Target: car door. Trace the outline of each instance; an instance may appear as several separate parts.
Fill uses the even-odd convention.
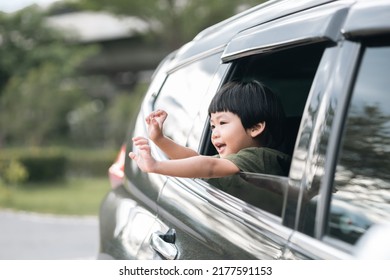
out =
[[[150,231],[155,224],[157,213],[157,198],[166,181],[166,177],[155,174],[151,174],[146,176],[135,166],[127,155],[133,149],[130,135],[122,147],[117,159],[109,169],[109,176],[112,189],[103,200],[101,206],[99,216],[100,238],[99,259],[137,259],[139,252],[143,247],[145,236],[150,235]],[[145,116],[152,108],[154,97],[160,89],[166,78],[166,69],[174,57],[175,53],[172,53],[165,58],[153,74],[153,80],[147,92],[138,115],[132,122],[130,126],[134,131],[134,135],[146,135]]]
[[[299,169],[306,178],[297,224],[298,231],[292,236],[285,257],[292,259],[346,259],[361,258],[388,259],[390,255],[390,245],[388,240],[390,216],[390,206],[389,193],[390,179],[388,174],[389,162],[389,116],[390,98],[388,92],[390,86],[388,75],[390,68],[390,25],[388,18],[390,3],[383,1],[373,1],[369,3],[358,3],[352,7],[342,28],[346,40],[342,40],[336,47],[327,50],[328,62],[324,60],[320,68],[314,91],[311,109],[307,114],[307,130],[315,132],[312,136],[312,141],[302,142],[299,148],[310,151],[306,156],[312,160],[306,162],[306,166]]]
[[[167,77],[162,87],[145,101],[148,105],[143,108],[143,116],[139,120],[140,125],[145,126],[145,117],[153,111],[159,109],[165,110],[168,114],[168,116],[164,123],[164,135],[172,139],[178,144],[198,149],[188,144],[189,139],[197,136],[189,136],[197,131],[193,124],[197,122],[199,107],[203,105],[204,96],[212,85],[213,80],[219,66],[219,55],[212,52],[201,58],[183,64],[177,63],[167,71]],[[149,230],[148,234],[143,235],[144,239],[137,256],[138,259],[160,259],[161,257],[170,259],[172,254],[175,255],[175,248],[165,244],[165,239],[169,239],[169,234],[164,237],[162,237],[169,229],[164,220],[160,220],[156,215],[153,224],[149,226]],[[145,187],[145,182],[149,181],[160,188],[158,196],[169,177],[154,174],[145,174],[140,171],[136,171],[142,178],[142,183],[138,185]],[[150,144],[153,156],[158,160],[167,160],[167,157],[151,140]],[[135,135],[143,135],[147,138],[147,128],[134,132]],[[138,170],[136,163],[132,163],[132,170]],[[143,189],[139,194],[146,193]],[[133,174],[132,181],[136,179]],[[161,210],[156,210],[157,214]]]
[[[169,178],[159,198],[159,210],[158,219],[166,225],[166,231],[175,232],[175,239],[167,242],[176,248],[176,259],[283,259],[288,241],[293,232],[300,190],[300,186],[292,184],[292,178],[296,183],[303,178],[282,177],[259,174],[239,174],[249,185],[244,191],[225,192],[212,184],[199,179]],[[221,57],[228,67],[225,74],[217,75],[222,83],[232,79],[259,79],[279,93],[291,126],[287,127],[289,139],[284,148],[286,153],[293,153],[296,137],[313,79],[326,48],[336,42],[340,25],[346,14],[345,6],[336,4],[325,8],[317,8],[251,28],[238,34],[230,41]],[[208,131],[207,106],[200,108],[199,117],[203,133],[198,149],[203,154],[212,154]],[[215,93],[216,89],[210,89],[205,97],[207,105]],[[307,28],[307,21],[311,21],[311,28]],[[287,204],[287,198],[292,200]]]

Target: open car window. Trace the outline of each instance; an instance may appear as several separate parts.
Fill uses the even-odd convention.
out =
[[[250,80],[254,79],[263,83],[279,95],[286,115],[286,120],[284,130],[285,135],[283,144],[277,149],[286,154],[292,156],[297,135],[301,119],[314,77],[326,45],[323,43],[302,46],[244,57],[233,61],[231,69],[226,81],[235,80]],[[207,180],[209,183],[252,205],[276,215],[281,216],[287,185],[287,177],[271,176],[269,174],[245,173],[225,178]],[[209,141],[204,152],[208,155],[217,154],[211,143],[210,137],[205,137],[206,141]],[[211,130],[208,135],[211,136]]]

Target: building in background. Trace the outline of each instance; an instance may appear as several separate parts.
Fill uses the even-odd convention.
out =
[[[80,44],[94,44],[100,46],[100,52],[92,58],[83,66],[83,70],[86,75],[103,75],[108,77],[113,84],[121,88],[132,88],[138,81],[149,77],[151,73],[162,59],[169,51],[156,44],[151,44],[147,37],[149,30],[149,24],[139,18],[134,16],[120,17],[112,15],[106,12],[77,11],[75,12],[64,13],[50,16],[47,21],[50,26],[66,32],[69,37],[70,42]]]

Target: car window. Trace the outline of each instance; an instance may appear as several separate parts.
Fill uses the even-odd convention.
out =
[[[292,155],[295,142],[300,122],[306,102],[316,71],[325,48],[325,44],[314,44],[312,45],[302,46],[271,53],[256,55],[237,61],[236,67],[233,78],[244,79],[256,79],[265,84],[278,94],[281,100],[286,116],[286,122],[284,131],[285,135],[285,141],[283,146],[279,147],[280,150],[288,154]]]
[[[227,81],[232,80],[248,80],[255,79],[263,83],[269,87],[279,95],[287,117],[285,129],[285,142],[278,149],[287,154],[292,155],[301,119],[308,95],[318,66],[325,48],[325,44],[314,44],[261,54],[258,54],[239,59],[233,62]],[[240,174],[228,179],[224,178],[207,180],[212,184],[239,198],[248,203],[278,216],[281,216],[287,180],[287,176],[282,180],[276,176],[271,176],[268,174]],[[211,147],[208,151],[212,151]]]
[[[180,68],[169,74],[154,104],[154,109],[164,109],[169,115],[164,125],[164,132],[166,136],[171,138],[177,143],[185,146],[187,141],[188,135],[192,128],[193,122],[198,112],[204,96],[215,73],[219,66],[220,55],[213,55],[189,64]]]
[[[334,178],[334,189],[331,200],[327,231],[327,235],[352,245],[374,224],[379,223],[390,222],[390,102],[390,81],[389,77],[390,69],[390,46],[367,46],[364,52],[351,99],[345,126],[344,136],[342,141],[340,154]]]

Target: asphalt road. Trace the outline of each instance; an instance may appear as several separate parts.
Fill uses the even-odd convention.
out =
[[[98,217],[72,217],[49,215],[44,215],[33,213],[17,212],[5,210],[0,210],[0,260],[85,260],[96,259],[98,252]]]

